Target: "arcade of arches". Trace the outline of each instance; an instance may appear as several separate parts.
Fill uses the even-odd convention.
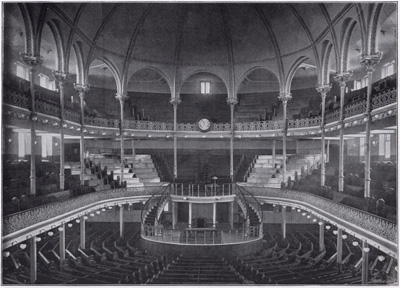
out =
[[[53,3],[3,3],[2,140],[2,226],[3,284],[320,284],[398,284],[397,193],[397,2],[229,3]]]

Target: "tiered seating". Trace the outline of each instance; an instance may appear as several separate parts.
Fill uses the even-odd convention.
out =
[[[238,105],[236,105],[234,114],[235,122],[242,122],[263,121],[271,119],[278,108],[279,104],[277,97],[269,97],[265,94],[274,94],[272,93],[253,93],[249,94],[242,94],[238,95],[240,99]]]
[[[194,257],[191,255],[181,255],[171,263],[168,267],[153,278],[150,282],[152,284],[227,284],[242,284],[244,280],[239,273],[236,272],[234,268],[225,261],[215,256],[198,256]]]
[[[273,155],[258,155],[257,159],[253,167],[247,180],[248,183],[256,183],[265,187],[280,188],[283,181],[282,166],[283,168],[283,160],[282,155],[276,155],[275,161],[275,165],[273,165]],[[320,155],[292,155],[288,157],[286,168],[286,177],[285,182],[291,182],[288,180],[293,180],[306,173],[307,169],[316,161],[319,159]]]

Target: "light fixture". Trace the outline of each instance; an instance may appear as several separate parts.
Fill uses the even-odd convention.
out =
[[[64,230],[63,227],[58,227],[58,231],[62,232]]]
[[[88,219],[88,216],[85,216],[83,217],[85,221],[86,220]]]
[[[96,214],[100,214],[100,211],[98,210],[97,209]]]
[[[189,199],[187,197],[183,197],[184,201],[185,200]]]
[[[382,262],[386,259],[385,258],[383,255],[379,255],[378,258],[379,261]]]
[[[103,213],[105,211],[107,210],[104,208],[102,208]]]
[[[10,256],[10,252],[8,251],[4,251],[3,254],[4,257],[6,258]]]
[[[304,212],[303,211],[302,216],[306,216],[306,213]]]
[[[50,231],[48,233],[49,236],[53,236],[54,234],[54,232]]]
[[[320,225],[323,225],[323,222],[321,221],[317,223]]]
[[[26,239],[28,239],[32,238],[32,235],[28,235],[27,234]]]
[[[330,225],[326,225],[326,229],[329,230],[331,229],[331,226]]]
[[[12,141],[11,137],[10,139],[9,137],[8,142],[11,143]]]
[[[36,237],[36,242],[40,242],[41,241],[41,237]]]
[[[390,109],[387,113],[389,114],[387,115],[390,115],[394,112],[391,110]],[[396,267],[397,267],[397,266],[396,265]]]
[[[307,215],[307,218],[310,219],[311,217],[311,215]]]
[[[28,246],[24,243],[21,243],[19,247],[23,250]]]
[[[68,223],[67,225],[70,229],[73,225],[72,223]]]
[[[335,235],[339,234],[338,233],[338,230],[334,230],[333,233]]]
[[[40,234],[46,232],[44,231],[46,230],[43,229],[39,230],[39,232]]]
[[[345,234],[343,234],[342,237],[342,239],[347,239],[348,236]]]
[[[94,217],[94,213],[90,213],[90,216],[93,217]]]
[[[276,204],[274,204],[271,206],[276,207]]]
[[[297,209],[297,213],[298,211],[300,214],[301,210],[302,209]]]
[[[370,248],[369,247],[365,247],[364,246],[363,251],[366,253],[370,252]]]
[[[80,219],[76,219],[76,223],[80,223]]]
[[[317,222],[317,218],[316,220],[314,217],[313,222]]]
[[[358,246],[359,245],[357,241],[353,241],[352,244],[354,246]]]

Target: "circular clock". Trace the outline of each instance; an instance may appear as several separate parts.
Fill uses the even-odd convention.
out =
[[[197,125],[200,131],[202,132],[206,132],[210,130],[211,128],[211,121],[207,118],[203,117],[201,118],[197,121]]]

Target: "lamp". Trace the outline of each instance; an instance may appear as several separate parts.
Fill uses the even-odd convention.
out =
[[[94,217],[94,213],[90,213],[90,216],[93,217]]]
[[[354,246],[358,246],[359,245],[357,241],[353,241],[352,244]]]
[[[311,217],[311,215],[307,215],[307,219],[310,219]]]
[[[10,256],[10,252],[8,251],[4,251],[3,254],[4,257],[6,258]]]
[[[59,232],[63,231],[63,227],[58,227],[58,231],[61,231]]]
[[[342,239],[347,239],[348,236],[345,234],[343,234],[342,237]]]
[[[378,258],[379,261],[383,262],[385,259],[386,258],[382,255],[379,255]]]
[[[88,218],[88,216],[84,216],[84,220],[87,220]]]
[[[335,235],[339,234],[338,233],[338,230],[334,230],[333,233]]]
[[[80,219],[76,219],[76,223],[80,223]]]
[[[363,251],[366,253],[370,252],[370,248],[369,247],[365,247],[364,249],[363,247]]]
[[[69,223],[67,224],[70,229],[73,225],[72,223],[71,223]]]
[[[298,211],[300,214],[301,210],[302,209],[297,209],[297,213]]]
[[[98,210],[97,209],[96,214],[100,214],[100,211]]]
[[[41,241],[41,237],[36,237],[36,242],[40,242]]]
[[[54,232],[50,231],[49,230],[48,234],[50,237],[54,235]]]
[[[317,223],[320,225],[323,225],[323,222],[321,221]]]
[[[23,250],[28,246],[24,243],[21,243],[19,247]]]

